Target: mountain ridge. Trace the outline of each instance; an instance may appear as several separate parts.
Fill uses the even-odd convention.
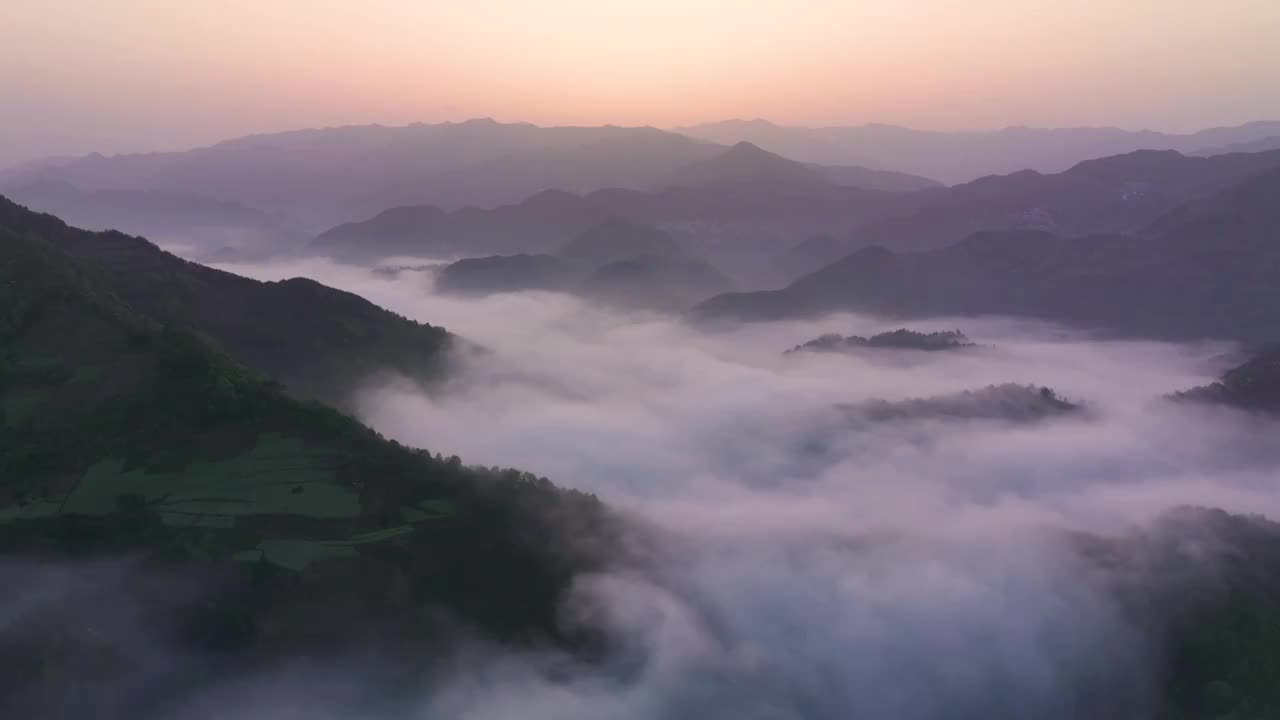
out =
[[[1213,194],[1252,175],[1280,165],[1280,151],[1192,158],[1173,151],[1141,150],[1125,154],[1085,160],[1060,173],[1048,175],[1027,169],[1008,175],[993,175],[922,195],[918,208],[864,224],[849,234],[807,239],[780,254],[772,264],[787,282],[822,267],[861,247],[879,245],[900,251],[932,250],[951,244],[972,233],[993,230],[1040,229],[1066,235],[1137,233],[1178,206]]]
[[[63,181],[86,190],[157,190],[178,191],[244,205],[297,220],[301,228],[315,231],[397,206],[431,204],[451,210],[472,206],[490,208],[519,201],[553,187],[581,194],[612,187],[651,191],[683,166],[725,151],[723,147],[650,126],[553,126],[474,120],[465,122],[397,126],[363,125],[306,129],[244,136],[185,151],[84,156],[32,163],[0,171],[0,187],[36,181]],[[868,182],[885,183],[885,177],[867,173]]]
[[[38,235],[62,252],[88,264],[101,283],[131,306],[163,323],[196,331],[254,369],[287,384],[297,394],[346,408],[358,384],[377,372],[393,371],[427,384],[440,376],[455,338],[443,329],[418,323],[390,313],[357,296],[299,278],[268,284],[183,260],[142,239],[115,232],[96,233],[72,227],[51,215],[35,213],[0,196],[0,227]]]
[[[867,247],[800,278],[781,290],[718,296],[693,309],[693,319],[774,319],[850,309],[896,316],[996,314],[1032,317],[1124,335],[1165,339],[1222,338],[1252,343],[1273,341],[1280,310],[1280,166],[1235,184],[1209,199],[1186,204],[1159,219],[1140,234],[1067,237],[1036,229],[981,231],[940,249],[915,253],[894,252],[882,247]]]
[[[747,121],[731,120],[675,128],[679,133],[727,144],[747,139],[765,149],[799,161],[862,165],[934,178],[948,184],[964,183],[988,174],[1007,174],[1027,167],[1043,172],[1059,172],[1085,159],[1145,149],[1175,149],[1188,152],[1280,134],[1280,121],[1257,121],[1229,127],[1216,127],[1184,134],[1102,127],[1064,128],[1009,127],[997,130],[959,131],[930,131],[880,123],[807,127],[780,125],[761,119]]]

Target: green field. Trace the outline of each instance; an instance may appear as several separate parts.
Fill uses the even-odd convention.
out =
[[[329,453],[307,450],[301,441],[270,433],[261,435],[255,448],[235,458],[194,464],[178,472],[151,472],[142,467],[125,470],[123,461],[109,457],[90,467],[76,487],[64,496],[0,511],[0,522],[49,516],[49,504],[56,504],[56,515],[106,516],[131,501],[158,512],[168,525],[217,528],[234,526],[234,517],[252,515],[299,515],[315,518],[347,518],[359,516],[361,509],[359,498],[351,489],[337,482]]]

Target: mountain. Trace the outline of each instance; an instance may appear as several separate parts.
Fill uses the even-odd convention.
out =
[[[823,165],[814,163],[807,166],[820,172],[832,182],[838,185],[896,192],[909,192],[944,187],[938,181],[916,175],[886,170],[878,170],[859,166],[841,165]]]
[[[576,292],[597,301],[618,307],[655,310],[669,312],[682,312],[708,298],[733,289],[733,282],[710,264],[694,258],[666,257],[644,255],[608,263],[590,273],[576,288]]]
[[[7,197],[32,209],[56,215],[76,226],[92,230],[120,230],[130,234],[143,235],[165,244],[184,247],[190,254],[207,256],[216,252],[255,255],[291,250],[302,245],[309,238],[287,221],[235,202],[222,201],[187,193],[153,190],[121,190],[113,189],[85,191],[64,182],[38,181],[0,188]]]
[[[518,204],[487,210],[472,208],[449,212],[433,206],[413,206],[388,209],[364,221],[341,224],[320,234],[309,244],[309,252],[346,261],[360,262],[398,256],[438,258],[482,256],[486,254],[534,254],[554,252],[575,236],[611,219],[616,207],[636,217],[651,213],[648,194],[632,191],[602,191],[591,196],[580,196],[561,191],[546,191],[535,195]]]
[[[525,123],[499,123],[487,118],[458,123],[416,124],[401,127],[359,126],[304,130],[245,137],[183,152],[84,157],[31,165],[0,174],[0,185],[41,180],[63,181],[87,190],[159,190],[188,193],[240,204],[296,219],[309,229],[316,230],[391,207],[429,203],[452,209],[469,206],[491,207],[516,201],[552,187],[581,193],[606,187],[648,188],[679,167],[719,151],[713,146],[665,131],[643,127],[540,127]]]
[[[777,256],[770,264],[777,279],[787,282],[813,271],[860,248],[877,245],[894,250],[913,251],[938,248],[955,242],[972,233],[987,230],[1039,229],[1065,235],[1137,232],[1183,203],[1212,195],[1263,170],[1280,166],[1280,152],[1223,155],[1209,158],[1188,157],[1174,151],[1142,151],[1087,161],[1052,176],[1029,171],[985,178],[921,196],[921,207],[908,213],[869,222],[849,234],[809,238]]]
[[[514,152],[480,164],[451,171],[425,188],[407,186],[403,195],[387,205],[426,200],[455,206],[476,205],[487,207],[519,201],[542,190],[557,189],[581,194],[604,188],[657,189],[674,169],[721,153],[724,147],[653,128],[613,128],[603,130],[597,140],[585,128],[586,142],[580,145],[564,147],[552,145]],[[469,195],[483,202],[468,201]]]
[[[449,211],[471,206],[489,208],[517,202],[545,189],[558,189],[580,194],[607,188],[654,190],[662,187],[683,168],[725,154],[729,147],[744,141],[792,160],[824,166],[812,168],[836,183],[869,189],[922,190],[932,177],[950,184],[1028,168],[1043,172],[1059,172],[1085,159],[1145,149],[1173,149],[1191,152],[1280,135],[1280,123],[1260,123],[1183,135],[1104,129],[1047,129],[1013,128],[995,132],[934,133],[880,125],[822,128],[785,128],[761,121],[717,123],[670,132],[649,127],[551,127],[477,120],[392,127],[373,125],[301,130],[244,137],[189,151],[50,159],[0,171],[0,187],[16,195],[15,187],[47,182],[67,183],[86,192],[113,190],[170,192],[236,204],[287,220],[287,227],[313,232],[390,208],[430,204]],[[114,227],[133,234],[149,230],[150,217],[130,215],[130,224]]]
[[[464,259],[448,265],[441,270],[436,279],[436,287],[440,292],[479,295],[530,290],[567,290],[575,284],[580,273],[577,267],[559,258],[549,255],[515,255],[511,256],[493,256]]]
[[[686,253],[668,234],[649,226],[615,218],[589,229],[568,243],[555,255],[533,255],[523,254],[463,259],[447,266],[439,273],[436,287],[442,291],[466,294],[483,294],[532,290],[551,290],[572,293],[617,307],[682,312],[698,302],[733,288],[732,281],[711,265]]]
[[[945,351],[976,347],[964,334],[958,331],[943,331],[924,333],[901,328],[897,330],[881,333],[867,337],[852,335],[825,334],[788,350],[784,354],[815,351],[820,352],[843,352],[868,349],[885,349],[931,351]]]
[[[16,233],[37,236],[64,253],[87,263],[102,285],[134,309],[162,323],[197,332],[249,367],[284,383],[292,393],[346,407],[356,386],[373,374],[390,371],[428,382],[438,376],[453,338],[441,328],[420,324],[390,313],[353,294],[335,290],[303,278],[265,283],[187,262],[142,239],[115,232],[96,233],[73,228],[53,216],[35,213],[0,197],[0,226]]]
[[[1189,154],[1203,157],[1234,153],[1249,153],[1264,152],[1274,150],[1280,150],[1280,135],[1274,135],[1220,146],[1201,149]]]
[[[1050,388],[1007,383],[958,393],[896,401],[877,400],[838,406],[851,423],[857,425],[894,421],[947,420],[991,420],[1015,423],[1028,423],[1080,412],[1081,406],[1062,399]]]
[[[1280,565],[1280,526],[1258,515],[1234,515],[1218,510],[1183,507],[1166,512],[1151,528],[1111,538],[1077,535],[1073,540],[1081,557],[1112,577],[1112,584],[1126,615],[1152,635],[1159,708],[1152,716],[1165,720],[1189,718],[1268,718],[1280,711],[1280,686],[1276,683],[1277,632],[1280,627],[1280,585],[1276,580]]]
[[[44,211],[76,211],[75,220],[96,229],[116,229],[169,242],[166,231],[178,197],[242,207],[274,218],[290,232],[302,230],[310,234],[391,208],[430,205],[449,212],[470,207],[489,208],[516,203],[547,189],[584,194],[604,189],[661,190],[682,168],[723,155],[729,148],[651,127],[548,127],[477,119],[464,122],[387,127],[376,125],[303,130],[244,137],[189,151],[50,159],[0,171],[0,191]],[[861,168],[816,168],[840,185],[872,189],[909,190],[934,184],[923,178]],[[81,203],[48,202],[26,189],[52,185],[76,187],[82,193],[159,193],[165,196],[139,199],[115,195],[94,197],[93,204],[112,207],[98,211],[76,210]],[[218,250],[217,234],[193,225],[176,229],[199,236],[208,251]]]
[[[948,184],[964,183],[986,175],[1007,174],[1026,169],[1055,174],[1087,159],[1147,149],[1187,152],[1280,135],[1280,122],[1256,122],[1232,128],[1215,128],[1190,134],[1174,134],[1106,128],[1064,128],[1058,129],[1014,127],[994,131],[960,132],[924,131],[879,124],[850,127],[786,127],[760,120],[735,120],[678,128],[682,134],[726,145],[745,141],[797,161],[835,165],[859,165],[934,178]]]
[[[594,267],[643,255],[674,258],[684,256],[686,252],[669,234],[652,226],[619,218],[612,218],[581,233],[558,251],[557,256],[569,261]]]
[[[1228,371],[1216,382],[1176,394],[1173,399],[1229,406],[1249,410],[1255,410],[1280,414],[1280,347],[1274,346],[1257,353],[1246,362]]]
[[[1038,230],[978,232],[949,247],[921,253],[896,253],[880,247],[867,248],[799,279],[779,291],[726,295],[711,299],[693,310],[695,319],[770,319],[843,310],[856,310],[900,316],[1000,314],[1035,317],[1118,334],[1174,339],[1223,338],[1255,343],[1273,341],[1280,318],[1280,167],[1242,182],[1206,200],[1190,203],[1153,223],[1143,233],[1069,238]]]
[[[715,156],[696,161],[678,170],[664,184],[670,187],[730,187],[741,186],[773,189],[780,192],[802,192],[809,188],[836,185],[878,190],[905,192],[940,187],[939,183],[922,177],[855,166],[835,166],[801,163],[764,150],[749,142],[744,141]]]
[[[342,224],[318,235],[308,247],[308,252],[350,262],[366,263],[397,256],[447,258],[556,253],[574,238],[612,220],[651,226],[669,235],[686,252],[705,259],[734,276],[755,273],[760,265],[784,249],[818,233],[843,233],[868,221],[907,212],[927,201],[929,193],[896,193],[824,184],[806,187],[803,192],[777,192],[775,188],[747,185],[667,189],[659,192],[613,189],[580,195],[559,191],[541,192],[517,204],[486,210],[472,208],[449,212],[432,206],[393,208],[362,222]]]
[[[30,560],[43,572],[59,574],[57,593],[31,606],[9,603],[0,636],[0,710],[8,717],[89,716],[100,717],[174,717],[170,703],[288,658],[303,659],[375,645],[396,658],[396,671],[378,674],[377,683],[413,682],[433,662],[441,662],[460,632],[474,632],[495,642],[584,646],[584,633],[562,631],[556,608],[574,573],[600,567],[599,545],[583,538],[604,538],[606,515],[595,499],[516,471],[483,470],[398,445],[331,409],[290,398],[271,382],[216,351],[198,336],[152,319],[113,294],[89,259],[72,258],[44,237],[36,224],[0,227],[0,544],[8,564]],[[136,564],[111,561],[122,556],[138,557]]]
[[[751,143],[743,141],[736,144],[723,154],[689,164],[676,172],[668,182],[670,186],[695,188],[713,186],[757,186],[777,189],[781,191],[792,190],[801,191],[808,187],[834,184],[830,178],[820,170],[766,151]]]

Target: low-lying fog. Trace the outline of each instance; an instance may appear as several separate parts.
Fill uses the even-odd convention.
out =
[[[442,325],[489,351],[460,353],[451,380],[429,395],[401,380],[371,382],[357,401],[362,418],[387,436],[478,464],[515,466],[592,493],[662,533],[652,572],[581,579],[579,596],[565,612],[605,620],[625,642],[621,671],[550,673],[548,658],[469,659],[423,697],[423,716],[445,718],[859,717],[876,718],[1140,716],[1148,699],[1143,643],[1109,598],[1046,528],[1120,532],[1177,505],[1194,504],[1276,516],[1277,425],[1229,411],[1170,404],[1160,396],[1206,382],[1223,369],[1230,346],[1108,341],[1024,321],[944,318],[906,324],[918,330],[960,329],[982,347],[953,352],[781,353],[824,332],[863,335],[903,325],[850,315],[705,333],[668,317],[617,314],[564,295],[527,293],[458,299],[433,295],[429,272],[386,274],[320,261],[223,268],[267,280],[303,275],[353,292],[407,317]],[[889,416],[864,412],[866,402],[948,395],[1007,383],[1035,386],[951,398],[966,412],[938,414],[919,402]],[[1000,403],[1036,403],[1043,385],[1083,410],[1009,422]],[[1103,710],[1089,705],[1094,691],[1125,698]]]

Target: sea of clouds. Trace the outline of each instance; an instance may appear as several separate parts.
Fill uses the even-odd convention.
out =
[[[855,314],[704,330],[671,316],[619,312],[556,293],[515,293],[463,299],[434,293],[430,271],[381,272],[314,259],[223,268],[265,280],[304,276],[353,292],[408,318],[444,326],[461,337],[448,378],[428,389],[396,377],[369,378],[354,399],[360,418],[390,438],[479,464],[514,466],[599,496],[638,527],[643,562],[579,579],[564,606],[565,622],[604,627],[614,639],[612,657],[589,668],[552,653],[510,652],[478,644],[429,680],[407,714],[427,719],[856,718],[1141,718],[1153,708],[1152,646],[1113,593],[1115,576],[1088,566],[1066,538],[1076,531],[1116,537],[1148,528],[1170,509],[1191,504],[1280,517],[1278,423],[1238,412],[1170,403],[1164,395],[1209,381],[1231,363],[1236,348],[1224,343],[1174,344],[1096,338],[1087,333],[1009,318],[938,318],[908,323],[919,331],[962,329],[979,347],[945,352],[782,353],[824,332],[868,335],[904,324]],[[381,717],[356,690],[368,666],[336,661],[319,669],[290,669],[227,685],[178,717]],[[962,393],[1007,384],[1030,386],[1025,401],[1034,403],[1042,386],[1080,407],[1076,412],[1025,417],[1001,409],[1009,391]],[[910,411],[887,418],[859,414],[867,402],[940,397],[976,408],[960,415]]]
[[[1064,540],[1066,530],[1119,536],[1148,526],[1172,507],[1199,505],[1279,517],[1277,424],[1254,416],[1167,402],[1164,395],[1209,381],[1232,362],[1234,347],[1213,342],[1185,345],[1101,339],[1080,332],[1009,318],[937,318],[908,324],[924,331],[960,328],[980,347],[952,352],[782,353],[824,332],[868,335],[903,323],[853,315],[702,331],[669,316],[621,313],[555,293],[517,293],[462,299],[434,293],[431,272],[378,273],[319,260],[231,269],[267,280],[303,275],[353,292],[407,317],[447,327],[484,351],[459,350],[449,380],[428,391],[398,379],[372,378],[357,397],[360,417],[389,437],[482,464],[516,466],[597,495],[652,532],[645,569],[581,578],[565,609],[569,620],[604,624],[620,639],[619,659],[608,668],[564,673],[545,657],[482,653],[460,662],[422,701],[423,716],[446,718],[643,718],[662,717],[859,718],[1135,717],[1149,709],[1152,675],[1147,640],[1118,606],[1105,578],[1096,577]],[[948,397],[981,404],[1000,394],[959,394],[1006,383],[1049,388],[1082,409],[1039,419],[1004,419],[1000,406],[959,418],[927,413],[875,421],[852,412],[869,401]]]

